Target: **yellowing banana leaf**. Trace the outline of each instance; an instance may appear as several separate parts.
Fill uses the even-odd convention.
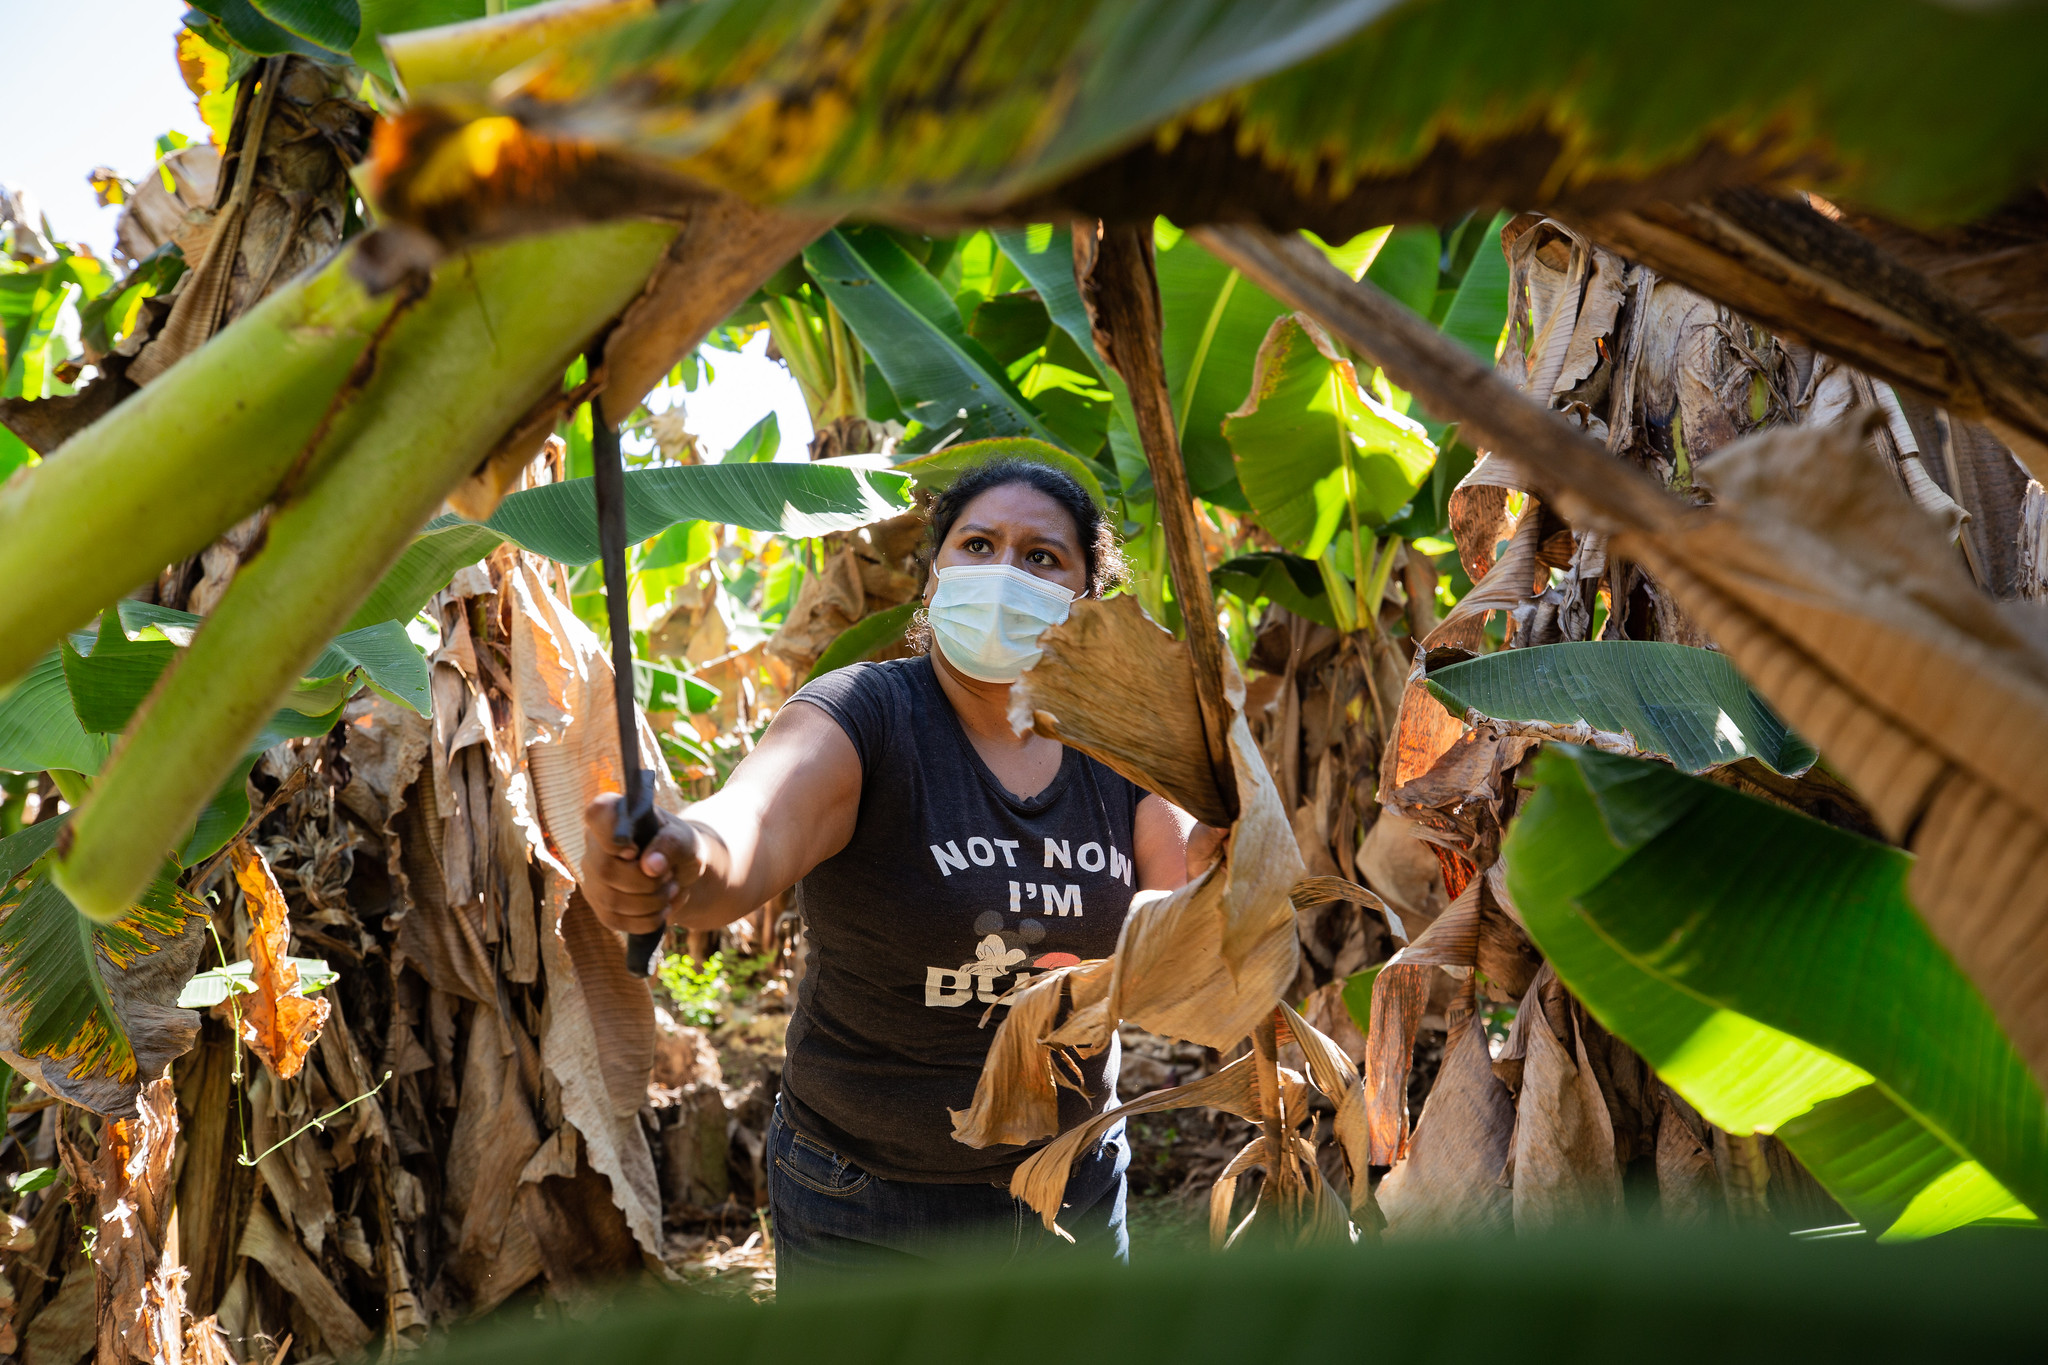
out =
[[[1812,765],[1817,756],[1747,684],[1727,656],[1712,650],[1654,641],[1605,640],[1563,643],[1502,651],[1438,668],[1427,676],[1427,687],[1457,717],[1472,709],[1491,719],[1586,725],[1627,736],[1639,751],[1668,758],[1690,774],[1752,757],[1778,772],[1797,775]]]
[[[1384,525],[1409,501],[1432,468],[1436,453],[1421,425],[1398,414],[1362,390],[1354,368],[1317,325],[1288,316],[1275,319],[1259,350],[1251,390],[1240,408],[1225,418],[1223,429],[1234,453],[1240,482],[1261,523],[1277,539],[1311,559],[1318,558],[1340,532]]]
[[[291,935],[286,900],[261,852],[245,841],[237,844],[230,855],[235,877],[245,896],[250,920],[249,945],[253,990],[243,1005],[239,1022],[243,1039],[276,1077],[289,1080],[299,1072],[332,1009],[330,1001],[310,999],[302,989],[299,969],[285,953]]]
[[[882,373],[902,410],[923,427],[917,442],[927,448],[960,439],[1025,436],[1057,445],[1058,441],[995,358],[968,333],[951,298],[918,261],[882,229],[847,228],[826,233],[804,250],[804,264]]]
[[[1906,894],[1907,857],[1898,851],[1658,765],[1570,747],[1552,747],[1537,760],[1537,788],[1503,848],[1509,889],[1529,933],[1573,992],[1711,1121],[1734,1132],[1776,1131],[1834,1196],[1874,1232],[1897,1239],[1927,1235],[1985,1217],[2030,1218],[2027,1209],[2048,1206],[2048,1103],[1983,999],[1922,924]]]
[[[1880,0],[1857,11],[1854,45],[1844,47],[1838,12],[1744,0],[1700,13],[1600,2],[1559,24],[1553,14],[1499,0],[1452,5],[1376,0],[1040,0],[916,0],[879,9],[855,0],[711,0],[626,24],[551,52],[493,91],[499,103],[548,136],[578,138],[758,200],[830,213],[879,208],[983,211],[1074,182],[1077,198],[1113,206],[1150,192],[1150,209],[1192,223],[1203,205],[1257,197],[1264,213],[1293,193],[1304,227],[1368,207],[1379,220],[1440,216],[1446,194],[1507,204],[1597,197],[1618,181],[1666,181],[1674,194],[1782,176],[1899,218],[1965,217],[2002,203],[2048,163],[2048,133],[2032,115],[2036,54],[2048,39],[2048,17],[2030,5],[1954,9],[1920,0]],[[1134,173],[1074,178],[1124,153]],[[423,79],[411,87],[416,103],[433,104],[437,90]],[[403,75],[403,38],[390,45]]]
[[[0,1057],[49,1092],[108,1116],[132,1113],[138,1088],[189,1047],[198,1027],[198,1016],[175,1007],[179,991],[197,963],[204,940],[203,907],[168,880],[158,880],[126,916],[99,926],[80,915],[36,864],[55,845],[64,821],[37,823],[0,842]]]

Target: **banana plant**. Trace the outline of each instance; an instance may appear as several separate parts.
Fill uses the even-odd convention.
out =
[[[0,769],[70,774],[74,795],[83,795],[152,688],[192,639],[202,617],[130,600],[104,611],[95,630],[76,632],[36,665],[22,683],[0,702]],[[249,810],[245,778],[261,752],[284,739],[324,734],[338,722],[346,699],[365,683],[425,715],[430,705],[425,662],[398,622],[386,621],[342,635],[329,643],[246,746],[217,791],[175,843],[175,864],[188,867],[212,855],[242,827]]]
[[[844,317],[883,373],[899,407],[917,424],[907,442],[914,448],[928,448],[959,439],[1018,436],[1059,443],[1005,369],[969,331],[953,298],[892,234],[876,228],[846,228],[826,233],[804,251],[804,264],[838,314]]]
[[[1408,505],[1433,468],[1438,453],[1423,428],[1365,390],[1353,364],[1317,326],[1289,316],[1275,319],[1260,347],[1251,392],[1223,424],[1245,493],[1261,522],[1277,540],[1318,565],[1336,624],[1347,633],[1372,623],[1400,538],[1379,533]]]
[[[1508,887],[1523,923],[1565,983],[1608,1028],[1626,1041],[1710,1121],[1734,1133],[1775,1132],[1849,1212],[1881,1239],[1910,1240],[1982,1220],[2030,1222],[2048,1202],[2048,1101],[1977,991],[1926,929],[1905,892],[1910,855],[1655,763],[1559,744],[1537,758],[1533,792],[1504,845]]]

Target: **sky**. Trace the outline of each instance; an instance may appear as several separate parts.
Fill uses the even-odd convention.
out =
[[[117,207],[100,207],[87,179],[93,167],[105,164],[132,181],[152,166],[157,136],[174,129],[197,141],[208,135],[176,63],[175,36],[187,6],[179,0],[0,0],[0,43],[7,53],[6,116],[0,123],[0,182],[31,194],[59,240],[86,243],[103,261],[111,258]],[[711,353],[715,380],[694,394],[659,391],[647,400],[655,412],[683,400],[691,428],[710,452],[722,452],[772,408],[777,412],[782,441],[779,459],[804,459],[812,429],[799,391],[783,366],[765,357],[765,334],[740,354]]]

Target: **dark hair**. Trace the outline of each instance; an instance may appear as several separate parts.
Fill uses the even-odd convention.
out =
[[[1087,596],[1098,597],[1124,580],[1126,566],[1109,517],[1075,478],[1054,466],[1019,458],[1000,458],[969,469],[934,499],[930,509],[927,565],[935,564],[937,554],[961,514],[977,497],[996,488],[1021,484],[1036,490],[1061,505],[1073,519],[1084,560]]]

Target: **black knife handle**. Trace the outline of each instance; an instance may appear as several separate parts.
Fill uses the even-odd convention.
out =
[[[654,772],[645,768],[637,770],[618,806],[615,839],[621,843],[629,843],[636,851],[643,854],[660,829],[661,820],[652,803]],[[627,941],[626,960],[629,972],[636,977],[652,976],[666,933],[666,928],[630,934]]]
[[[626,963],[629,973],[636,978],[644,978],[654,975],[656,961],[666,936],[666,930],[659,930],[632,933],[628,936],[626,950]]]

